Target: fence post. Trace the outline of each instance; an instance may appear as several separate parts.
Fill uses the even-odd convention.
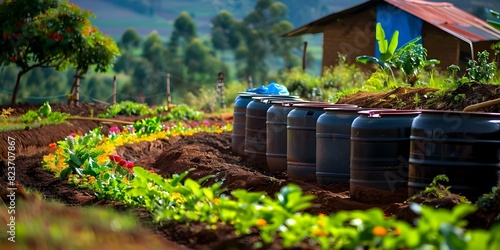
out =
[[[224,74],[223,72],[219,72],[218,74],[218,78],[217,82],[216,89],[220,97],[220,107],[224,109],[226,108],[225,101],[224,84]]]
[[[167,73],[166,83],[166,87],[167,107],[170,107],[171,103],[171,99],[170,84],[170,73]]]
[[[83,77],[79,75],[74,76],[76,77],[76,83],[75,100],[75,105],[78,106],[79,106],[80,102],[79,104],[80,95],[79,97],[80,87],[80,80],[84,78]]]
[[[114,75],[113,80],[113,85],[112,100],[112,105],[116,104],[117,87],[117,82],[116,75]]]
[[[304,72],[306,69],[306,63],[307,65],[306,56],[308,42],[306,41],[304,41],[303,49],[302,60],[302,68]]]
[[[253,83],[252,76],[250,75],[248,75],[248,88],[251,89],[253,88]]]

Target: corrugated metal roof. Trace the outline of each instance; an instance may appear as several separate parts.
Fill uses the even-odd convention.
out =
[[[384,1],[403,10],[413,15],[418,17],[424,21],[441,29],[460,39],[473,42],[484,41],[489,41],[500,40],[500,32],[491,26],[486,22],[448,2],[431,2],[420,0],[386,0]]]
[[[467,12],[459,8],[455,7],[452,3],[444,2],[431,2],[420,0],[372,0],[356,6],[329,15],[281,35],[282,36],[295,36],[310,33],[318,33],[322,32],[322,27],[326,24],[332,22],[337,19],[360,12],[379,3],[384,1],[415,16],[432,25],[458,38],[467,42],[492,41],[500,40],[500,32],[486,22]]]

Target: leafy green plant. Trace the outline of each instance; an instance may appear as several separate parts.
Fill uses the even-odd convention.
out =
[[[166,120],[169,121],[177,122],[182,121],[194,121],[203,119],[203,113],[192,109],[186,105],[185,104],[181,104],[171,109],[165,117]]]
[[[70,116],[71,115],[67,113],[57,112],[52,112],[48,115],[47,120],[47,124],[58,124],[63,122],[67,120]]]
[[[498,197],[499,193],[497,192],[499,191],[497,187],[492,187],[492,189],[490,193],[483,194],[483,195],[479,197],[476,203],[477,206],[482,207],[487,207],[485,208],[491,207],[491,206]]]
[[[418,79],[419,74],[422,69],[428,66],[438,64],[441,62],[435,59],[427,59],[427,51],[422,44],[416,44],[422,37],[417,37],[406,44],[399,49],[397,51],[391,60],[396,68],[401,70],[405,77],[405,81],[412,86],[414,86]]]
[[[65,138],[65,140],[59,143],[59,147],[64,150],[64,156],[67,167],[62,170],[59,175],[59,179],[66,180],[69,174],[76,174],[82,177],[82,174],[95,175],[101,171],[92,169],[95,168],[99,169],[101,167],[92,159],[95,159],[104,152],[96,148],[96,146],[101,139],[102,141],[102,136],[100,133],[101,127],[99,127],[83,136],[70,135]]]
[[[47,118],[51,113],[52,112],[51,107],[48,101],[47,101],[39,108],[37,112],[39,116],[43,118]]]
[[[481,83],[486,83],[493,79],[495,75],[496,71],[496,66],[495,62],[488,62],[490,53],[484,50],[483,52],[478,52],[477,56],[477,60],[469,60],[467,64],[468,65],[466,70],[467,76],[470,80],[475,81]]]
[[[164,126],[161,123],[160,117],[157,116],[152,118],[147,118],[137,121],[133,124],[133,127],[139,137],[150,135],[150,134],[159,132],[164,130]]]
[[[469,240],[463,229],[468,223],[464,218],[465,216],[474,212],[477,208],[470,204],[460,204],[452,208],[451,212],[446,209],[434,209],[430,207],[424,206],[414,203],[410,204],[411,210],[422,216],[416,221],[419,238],[418,246],[423,248],[432,246],[449,249],[465,249]]]
[[[434,177],[432,181],[424,190],[419,193],[412,196],[412,197],[408,198],[406,202],[415,201],[419,200],[424,203],[429,201],[429,199],[436,198],[442,198],[449,197],[453,194],[449,190],[452,186],[445,186],[439,182],[449,182],[449,178],[445,175],[441,174]],[[459,196],[461,203],[466,203],[470,204],[470,203],[465,196]]]
[[[138,116],[142,116],[151,114],[155,111],[151,111],[147,104],[133,102],[131,101],[123,101],[118,103],[117,103],[108,107],[107,112],[104,114],[100,114],[99,117],[104,118],[108,118],[115,117],[119,115]]]
[[[28,124],[29,124],[33,123],[37,121],[41,121],[41,118],[37,111],[29,110],[23,115],[22,115],[21,119],[23,123]]]

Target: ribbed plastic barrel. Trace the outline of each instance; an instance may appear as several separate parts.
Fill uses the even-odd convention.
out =
[[[271,100],[272,107],[268,109],[266,120],[266,156],[268,168],[272,172],[287,172],[287,115],[294,109],[293,105],[301,103],[312,103],[305,101],[273,100]]]
[[[316,172],[317,182],[320,184],[343,183],[348,183],[350,178],[350,157],[351,143],[350,139],[351,135],[351,125],[355,118],[359,116],[358,112],[364,109],[359,108],[325,108],[325,112],[318,117],[316,128]]]
[[[343,104],[310,104],[303,103],[293,105],[295,108],[287,115],[287,172],[289,178],[294,179],[316,182],[316,122],[319,116],[325,112],[323,108],[342,107],[356,107],[355,105]]]
[[[450,191],[464,195],[472,200],[484,193],[490,192],[492,187],[498,185],[498,176],[500,165],[500,114],[488,113],[474,113],[455,111],[441,111],[423,110],[421,114],[413,121],[411,133],[411,144],[409,164],[408,191],[409,195],[416,194],[430,184],[435,176],[443,174],[449,178],[449,183],[442,183],[446,186],[451,186]]]
[[[248,104],[252,99],[253,94],[244,92],[239,94],[236,98],[234,103],[233,122],[233,128],[231,136],[231,144],[232,152],[243,157],[244,153],[245,129],[246,123],[246,108]]]
[[[395,110],[376,110],[372,111],[360,111],[358,116],[353,122],[351,126],[351,149],[350,172],[350,192],[352,197],[358,200],[368,202],[378,202],[401,201],[407,198],[408,166],[408,162],[410,147],[410,135],[412,120],[420,113],[417,111]]]
[[[264,169],[266,169],[267,162],[266,159],[266,123],[267,111],[273,104],[268,101],[271,100],[298,100],[298,97],[294,96],[268,96],[264,97],[253,97],[252,101],[248,103],[246,110],[245,140],[244,147],[244,155],[247,160],[251,160],[255,163],[262,163]]]

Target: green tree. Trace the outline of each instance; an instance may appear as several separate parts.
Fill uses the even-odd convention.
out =
[[[211,40],[214,48],[223,51],[229,49],[235,50],[240,42],[241,36],[238,32],[238,23],[236,19],[226,10],[221,10],[211,21],[212,25],[211,34]]]
[[[188,13],[184,11],[175,19],[174,24],[174,28],[172,32],[168,46],[170,54],[175,55],[178,53],[178,48],[184,48],[193,38],[197,37],[196,29],[196,25],[191,17]]]
[[[20,0],[7,0],[0,4],[0,33],[2,37],[0,41],[0,66],[14,64],[20,69],[15,84],[11,102],[15,104],[21,77],[35,67],[53,67],[58,70],[64,70],[69,66],[76,68],[80,75],[84,75],[93,64],[97,72],[104,72],[119,52],[115,42],[108,36],[104,36],[97,28],[91,25],[89,18],[94,17],[90,12],[64,0],[42,0],[38,1]]]
[[[164,61],[163,57],[164,53],[164,49],[161,38],[158,33],[157,31],[152,31],[148,36],[144,42],[143,47],[143,51],[142,56],[149,61],[152,65],[156,65],[158,67],[163,68],[164,66]]]
[[[277,53],[284,57],[285,62],[291,66],[293,61],[289,53],[296,43],[298,44],[297,40],[289,40],[278,38],[278,34],[292,27],[290,23],[286,21],[288,17],[288,9],[282,2],[271,0],[257,0],[254,10],[244,17],[240,32],[244,36],[245,45],[238,48],[236,54],[236,58],[239,62],[240,66],[240,76],[245,77],[250,74],[257,80],[265,83],[269,67],[266,63],[270,56]]]
[[[276,38],[275,36],[271,36],[271,43],[273,47],[273,53],[277,56],[282,57],[285,65],[285,68],[290,69],[296,66],[298,66],[297,62],[292,53],[293,49],[299,49],[301,46],[303,41],[300,37],[280,38]],[[289,30],[293,29],[293,25],[289,21],[281,20],[274,25],[271,30],[271,34],[279,34]]]
[[[127,50],[138,47],[142,41],[142,38],[134,28],[128,28],[123,34],[120,41],[120,45]]]
[[[127,51],[118,57],[114,64],[113,69],[114,67],[115,72],[120,73],[122,72],[128,75],[131,75],[135,66],[134,63],[134,59],[138,57],[132,55],[130,52]]]

